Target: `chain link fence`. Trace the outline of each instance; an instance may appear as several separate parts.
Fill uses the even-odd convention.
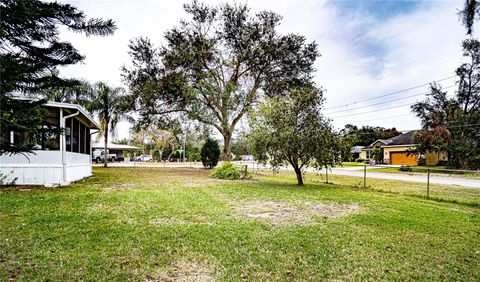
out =
[[[325,170],[306,169],[304,173],[304,181],[308,184],[309,182],[335,184],[340,186],[362,190],[371,190],[417,196],[443,201],[464,203],[480,207],[480,171],[457,170],[426,167],[399,167],[376,165],[347,165]],[[233,164],[242,172],[252,176],[266,179],[271,178],[280,178],[293,184],[296,182],[295,175],[291,167],[283,167],[275,169],[268,165],[263,165],[253,161],[237,161]],[[190,168],[203,169],[201,162],[164,162],[160,163],[142,162],[137,163],[113,164],[111,166],[125,166],[179,168]]]
[[[306,183],[310,182],[334,184],[361,190],[371,190],[417,196],[443,201],[447,201],[464,203],[476,206],[480,206],[480,171],[476,171],[430,168],[428,167],[408,167],[410,166],[399,167],[375,165],[376,166],[364,165],[338,167],[331,169],[324,169],[320,170],[308,169],[304,171],[304,180]],[[272,177],[277,178],[284,178],[295,183],[295,175],[291,168],[285,167],[275,170],[268,166],[260,165],[254,162],[236,162],[235,164],[241,169],[260,177],[268,178]]]

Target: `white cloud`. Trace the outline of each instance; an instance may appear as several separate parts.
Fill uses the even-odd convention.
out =
[[[327,45],[332,54],[325,63],[327,68],[319,70],[318,76],[328,90],[327,96],[327,107],[353,102],[422,84],[453,75],[454,70],[459,64],[461,53],[460,45],[464,35],[464,28],[457,22],[456,7],[457,3],[449,2],[436,2],[435,5],[424,6],[412,13],[399,15],[382,22],[374,22],[371,17],[365,16],[365,24],[359,24],[363,19],[358,17],[349,20],[354,24],[348,23],[344,26],[351,27],[343,30],[343,34],[347,39],[350,34],[358,34],[357,27],[367,30],[362,40],[371,40],[373,46],[381,47],[377,54],[355,52],[355,48],[362,48],[362,45],[337,44],[334,40]],[[408,106],[375,113],[375,109],[415,102],[416,98],[407,99],[372,107],[372,114],[353,115],[356,113],[369,111],[364,108],[347,112],[350,116],[333,120],[335,125],[340,127],[347,123],[351,123],[359,125],[367,124],[404,129],[411,129],[418,128],[419,123],[413,115],[409,116],[410,110]],[[357,106],[364,106],[369,104],[428,91],[428,86],[385,98],[364,103]],[[387,117],[401,115],[403,117],[386,119],[381,117]],[[331,114],[331,116],[345,115],[345,113]],[[445,84],[452,84],[452,79]],[[322,66],[322,60],[318,63]],[[358,107],[354,105],[349,108]]]
[[[462,3],[458,2],[431,2],[420,6],[416,10],[381,20],[375,18],[366,11],[342,11],[335,2],[303,1],[248,1],[253,11],[272,10],[284,16],[280,31],[303,34],[310,40],[317,42],[322,55],[316,62],[317,72],[315,78],[316,82],[326,88],[326,108],[356,101],[421,84],[452,75],[461,58],[460,45],[465,33],[463,28],[458,21],[457,10]],[[85,63],[68,67],[61,71],[65,76],[82,77],[92,81],[105,81],[115,86],[121,85],[120,74],[120,67],[130,61],[127,44],[131,38],[139,36],[149,36],[155,44],[160,44],[165,31],[178,24],[180,19],[185,17],[182,6],[182,1],[68,1],[82,10],[90,17],[113,18],[117,23],[118,29],[114,36],[102,38],[84,36],[67,32],[61,35],[63,39],[71,41],[86,57]],[[409,108],[405,107],[369,114],[353,115],[357,113],[403,103],[414,102],[415,98],[405,100],[344,113],[331,114],[330,117],[351,113],[351,117],[334,119],[334,125],[341,128],[346,123],[377,125],[402,129],[417,128],[419,124],[412,114],[395,119],[386,117],[409,114]],[[128,137],[128,126],[122,123],[118,131],[119,138]],[[425,87],[390,97],[393,98],[420,93],[428,89]],[[340,109],[326,111],[332,112]]]

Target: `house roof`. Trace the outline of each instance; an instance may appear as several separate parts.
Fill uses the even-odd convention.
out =
[[[389,139],[391,142],[385,146],[392,146],[405,145],[409,145],[416,144],[414,136],[417,131],[415,130],[413,130],[400,135],[399,135]]]
[[[353,146],[351,149],[351,153],[360,153],[361,150],[365,148],[365,146]]]
[[[380,142],[385,144],[379,147],[383,147],[395,146],[408,145],[412,145],[416,144],[414,136],[417,131],[413,130],[388,139],[379,139],[372,143],[372,144],[361,149],[365,151],[372,150],[372,147],[375,143]]]
[[[98,124],[93,118],[84,108],[77,104],[67,103],[55,102],[51,101],[44,104],[43,105],[44,107],[69,109],[68,114],[64,114],[64,116],[75,113],[75,111],[79,111],[79,118],[92,129],[99,129],[100,127]],[[26,97],[19,96],[11,96],[12,99],[21,100],[39,101],[37,100],[39,99]]]
[[[366,147],[370,148],[373,147],[374,144],[378,142],[380,142],[384,144],[385,145],[389,145],[390,142],[391,144],[391,139],[377,139],[377,140],[373,142],[373,143]]]
[[[81,116],[82,118],[83,116],[83,121],[92,129],[98,129],[100,128],[97,122],[87,113],[85,109],[79,105],[75,104],[68,103],[54,102],[48,102],[43,106],[47,107],[56,108],[60,108],[74,110],[70,112],[73,113],[76,111],[79,111]],[[64,115],[65,116],[69,114]]]
[[[126,145],[120,144],[114,144],[108,143],[107,146],[108,149],[117,150],[140,150],[140,148],[135,146]],[[92,144],[92,148],[95,149],[102,149],[104,148],[104,144],[100,142],[99,142]]]

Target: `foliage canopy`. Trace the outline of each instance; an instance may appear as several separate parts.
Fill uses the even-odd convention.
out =
[[[0,26],[0,105],[0,154],[29,152],[34,149],[36,135],[42,134],[41,127],[45,113],[41,108],[45,100],[31,101],[13,99],[12,95],[22,93],[38,93],[45,89],[53,89],[78,85],[77,81],[59,77],[57,68],[81,62],[84,58],[69,42],[59,41],[59,27],[63,26],[72,31],[86,34],[87,36],[94,35],[104,36],[113,34],[116,28],[113,20],[104,20],[96,18],[87,19],[84,13],[71,5],[54,2],[5,0],[0,2],[1,17]],[[8,136],[11,131],[24,133],[31,136],[30,141],[22,144],[13,144]]]
[[[132,60],[132,68],[123,68],[123,77],[130,87],[133,103],[139,112],[143,123],[153,119],[167,120],[174,113],[186,113],[191,118],[213,127],[224,137],[224,156],[227,161],[231,156],[231,141],[236,125],[259,99],[261,95],[274,96],[279,95],[286,88],[303,86],[309,81],[314,70],[314,61],[319,56],[315,42],[307,43],[306,37],[295,34],[280,34],[276,31],[282,17],[272,12],[263,11],[252,15],[247,5],[226,3],[219,6],[208,6],[195,1],[184,6],[186,12],[190,15],[190,19],[181,21],[180,25],[168,31],[165,36],[166,44],[158,49],[146,38],[139,38],[132,40],[129,46]]]
[[[419,145],[419,151],[447,152],[449,166],[457,168],[463,168],[476,169],[480,168],[480,127],[478,123],[480,119],[480,41],[473,39],[467,39],[463,42],[464,58],[467,60],[455,71],[459,79],[458,88],[454,97],[449,97],[439,84],[431,84],[431,90],[426,100],[413,105],[412,110],[421,120],[423,129],[415,135]]]
[[[318,168],[331,167],[340,162],[340,151],[339,138],[332,128],[328,120],[324,118],[320,110],[323,103],[323,95],[321,90],[311,86],[294,89],[284,96],[271,98],[259,106],[259,109],[252,114],[251,122],[252,130],[250,137],[252,148],[257,159],[264,163],[268,161],[275,167],[283,165],[287,162],[292,166],[295,171],[299,185],[303,185],[302,168],[310,166]]]

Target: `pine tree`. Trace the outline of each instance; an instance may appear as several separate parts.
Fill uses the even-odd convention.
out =
[[[201,159],[204,166],[204,167],[212,169],[213,168],[217,165],[219,160],[220,154],[220,149],[217,141],[210,138],[207,138],[205,144],[202,146],[201,151]]]
[[[63,26],[72,31],[82,33],[88,36],[93,35],[105,36],[113,34],[116,28],[113,20],[104,20],[96,18],[87,19],[85,14],[70,4],[63,4],[55,2],[48,3],[35,0],[27,1],[1,0],[0,5],[1,14],[0,29],[0,154],[29,153],[34,147],[33,141],[22,144],[14,144],[10,142],[9,131],[22,132],[32,137],[39,133],[45,112],[41,107],[45,100],[32,101],[15,99],[13,95],[29,93],[38,93],[46,89],[72,87],[79,84],[75,79],[65,79],[60,77],[57,68],[74,64],[81,62],[85,58],[69,42],[59,41],[59,27]]]

